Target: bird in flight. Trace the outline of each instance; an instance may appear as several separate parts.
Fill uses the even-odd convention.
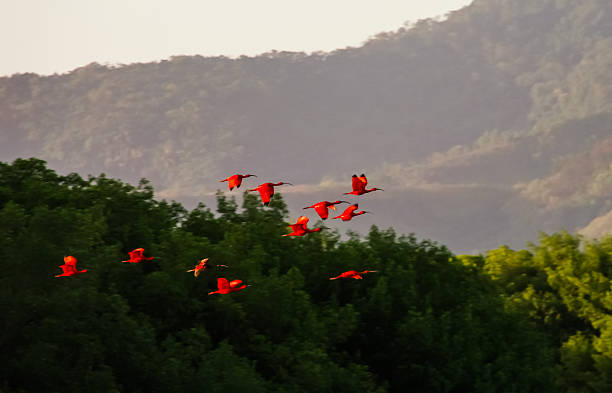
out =
[[[244,284],[243,285],[242,280],[233,280],[229,282],[226,278],[218,278],[217,281],[218,291],[209,292],[208,295],[211,295],[216,293],[223,294],[228,294],[232,292],[236,292],[244,289],[248,286]]]
[[[207,269],[211,269],[215,267],[229,267],[226,265],[213,265],[209,263],[208,262],[209,258],[205,258],[200,261],[199,264],[194,267],[195,268],[187,271],[188,272],[194,272],[194,277],[198,277],[201,272]]]
[[[84,273],[87,272],[87,269],[81,270],[80,271],[76,269],[76,263],[77,261],[75,257],[71,256],[68,256],[64,257],[64,264],[59,266],[63,271],[63,273],[58,275],[55,275],[55,277],[66,277]]]
[[[144,248],[137,248],[130,252],[129,251],[130,259],[128,260],[121,261],[124,263],[139,263],[145,260],[152,260],[155,258],[153,257],[145,257],[143,256],[144,250]]]
[[[319,202],[307,207],[302,208],[305,209],[313,208],[317,213],[323,220],[327,219],[329,215],[329,209],[335,210],[336,209],[335,205],[337,204],[344,203],[349,203],[351,202],[343,201],[333,201],[335,202],[321,201],[323,202]]]
[[[268,182],[260,185],[254,189],[246,190],[249,192],[257,191],[260,193],[262,202],[264,206],[268,206],[271,198],[274,194],[274,187],[286,184],[291,185],[293,184],[287,182],[283,182],[275,183]]]
[[[309,220],[307,216],[300,216],[297,220],[296,224],[288,225],[292,229],[292,233],[281,235],[284,236],[303,236],[309,233],[320,232],[324,228],[318,228],[308,229],[307,224]]]
[[[345,211],[340,215],[332,218],[335,219],[339,218],[343,221],[350,221],[353,217],[361,215],[367,213],[372,213],[368,211],[363,211],[356,212],[357,208],[358,208],[358,204],[354,204],[345,209]]]
[[[375,187],[368,189],[366,188],[368,181],[364,173],[359,176],[359,177],[353,173],[352,178],[352,186],[353,192],[344,193],[344,195],[352,194],[355,195],[361,195],[378,190],[385,191]]]
[[[228,186],[230,191],[234,188],[239,188],[242,183],[242,179],[250,177],[257,177],[256,175],[250,174],[243,175],[239,174],[235,174],[223,180],[220,180],[220,182],[228,182]]]
[[[329,280],[335,280],[341,278],[346,278],[363,279],[362,275],[364,275],[369,273],[378,272],[374,270],[366,270],[359,272],[358,272],[354,270],[350,270],[345,272],[344,272],[339,275],[335,277],[330,278]]]

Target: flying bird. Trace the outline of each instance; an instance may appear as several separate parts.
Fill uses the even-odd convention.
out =
[[[208,295],[211,295],[216,293],[223,294],[228,294],[232,292],[236,292],[244,289],[248,286],[242,283],[242,280],[233,280],[230,282],[225,278],[218,278],[217,281],[218,291],[209,292]]]
[[[229,267],[226,265],[213,265],[208,263],[209,258],[205,258],[200,261],[199,264],[194,267],[195,268],[187,271],[188,272],[194,272],[194,277],[198,277],[201,272],[207,269],[211,269],[215,267]]]
[[[320,232],[324,228],[318,228],[308,229],[307,224],[309,220],[307,216],[300,216],[297,220],[296,224],[288,225],[292,229],[292,233],[281,235],[284,236],[303,236],[309,233]]]
[[[339,278],[346,278],[363,279],[362,275],[364,275],[369,273],[378,272],[374,270],[366,270],[359,272],[353,270],[349,270],[349,271],[344,272],[339,275],[335,277],[330,278],[329,280],[335,280]]]
[[[130,252],[129,251],[130,259],[128,260],[121,261],[124,263],[139,263],[145,260],[152,260],[155,258],[153,257],[145,257],[143,256],[144,250],[144,248],[137,248]]]
[[[242,182],[242,179],[253,176],[253,177],[257,177],[256,175],[250,174],[243,175],[239,174],[235,174],[223,180],[220,180],[220,182],[228,182],[228,186],[230,191],[234,188],[239,188]]]
[[[363,211],[356,212],[357,208],[358,208],[358,204],[354,204],[345,209],[345,211],[340,215],[332,218],[335,219],[339,218],[343,221],[350,221],[353,217],[361,215],[367,213],[372,213],[368,211]]]
[[[58,275],[55,275],[55,277],[61,277],[66,276],[66,277],[84,273],[87,272],[87,269],[81,270],[80,271],[76,269],[76,265],[77,259],[72,256],[67,256],[65,257],[64,258],[64,264],[59,266],[63,271],[63,273]]]
[[[355,195],[361,195],[378,190],[385,191],[375,187],[368,189],[366,188],[368,181],[364,173],[359,176],[359,177],[353,173],[352,178],[352,186],[353,192],[344,193],[344,195],[352,194]]]
[[[275,183],[268,182],[260,185],[254,189],[246,190],[249,192],[257,191],[260,193],[263,205],[268,206],[271,198],[274,194],[274,187],[286,184],[291,185],[293,184],[287,182],[283,182]]]
[[[305,209],[313,208],[317,213],[323,220],[327,219],[329,214],[329,209],[335,210],[336,209],[335,205],[337,204],[344,203],[349,203],[351,202],[343,201],[333,201],[335,202],[321,201],[323,202],[319,202],[307,207],[302,208]]]

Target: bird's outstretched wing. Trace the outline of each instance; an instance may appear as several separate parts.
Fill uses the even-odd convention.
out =
[[[326,204],[317,204],[314,208],[318,215],[323,219],[327,219],[329,214],[328,208],[324,205]],[[332,204],[330,207],[334,207]]]
[[[304,225],[302,224],[297,223],[295,224],[290,224],[289,226],[292,230],[294,232],[299,232],[304,230]]]
[[[229,284],[227,279],[225,278],[218,278],[217,280],[218,290],[221,291],[225,290],[226,292],[229,288]]]
[[[343,215],[351,215],[351,213],[355,211],[358,207],[357,205],[350,205],[348,208],[347,207],[343,213]]]
[[[229,282],[229,286],[232,288],[236,288],[242,285],[242,280],[231,280],[233,281]]]
[[[274,194],[274,187],[269,185],[262,187],[260,186],[258,189],[259,192],[263,203],[266,204],[270,203],[271,198]]]
[[[362,182],[363,186],[364,190],[367,185],[368,181],[365,175],[366,174],[362,174],[357,178]]]
[[[58,266],[63,270],[64,274],[75,274],[76,272],[76,268],[74,265],[70,264],[66,264]]]
[[[358,175],[353,175],[352,178],[352,188],[354,192],[360,192],[362,189],[363,188],[361,180],[356,176]]]

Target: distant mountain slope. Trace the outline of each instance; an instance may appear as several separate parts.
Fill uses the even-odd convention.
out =
[[[458,251],[493,248],[502,241],[518,247],[541,230],[578,229],[609,210],[612,121],[612,3],[606,0],[565,1],[561,0],[476,0],[472,5],[450,14],[444,21],[425,20],[391,33],[384,33],[357,48],[311,54],[279,52],[235,59],[179,56],[165,62],[109,67],[91,64],[67,74],[42,77],[30,73],[0,79],[0,161],[29,156],[40,156],[61,172],[106,173],[132,182],[146,176],[164,196],[190,202],[207,201],[226,175],[244,170],[271,180],[287,180],[300,185],[285,195],[292,210],[319,197],[333,198],[346,190],[351,173],[367,172],[373,184],[386,189],[384,196],[367,198],[367,209],[376,211],[376,219],[356,224],[358,228],[374,223],[429,236]]]

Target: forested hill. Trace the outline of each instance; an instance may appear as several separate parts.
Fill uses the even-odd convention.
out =
[[[599,235],[610,228],[612,199],[612,3],[607,0],[480,0],[440,21],[423,20],[373,38],[360,47],[313,54],[278,52],[234,59],[179,56],[156,63],[107,66],[92,64],[62,75],[42,76],[26,74],[0,78],[0,160],[10,161],[18,157],[37,156],[46,160],[61,173],[106,174],[135,182],[143,176],[151,180],[162,197],[174,198],[194,206],[200,199],[212,204],[218,181],[239,170],[258,174],[270,180],[286,180],[300,185],[284,195],[292,210],[347,191],[351,174],[366,172],[373,183],[386,191],[363,206],[377,215],[358,224],[365,234],[369,225],[392,226],[402,233],[416,232],[449,245],[454,250],[482,250],[504,243],[519,247],[541,230],[584,229],[587,234]]]
[[[193,210],[153,198],[153,188],[143,181],[137,187],[102,176],[84,179],[75,174],[59,176],[38,159],[18,160],[10,164],[0,162],[0,359],[0,388],[3,393],[54,392],[237,392],[317,392],[468,392],[563,393],[612,391],[612,317],[612,237],[588,243],[566,233],[541,236],[539,243],[518,251],[502,246],[482,256],[454,255],[441,244],[372,227],[366,237],[356,236],[342,242],[338,234],[327,230],[300,238],[285,238],[288,210],[279,194],[266,209],[253,195],[246,196],[239,208],[234,199],[218,194],[216,214],[202,204]],[[250,286],[236,293],[210,295],[218,277],[241,280]],[[55,278],[66,255],[73,255],[84,274]],[[198,278],[188,271],[203,257],[228,267],[203,271]],[[138,263],[122,263],[130,250],[141,247],[152,260]],[[349,278],[330,280],[342,271],[376,270],[359,280]]]

